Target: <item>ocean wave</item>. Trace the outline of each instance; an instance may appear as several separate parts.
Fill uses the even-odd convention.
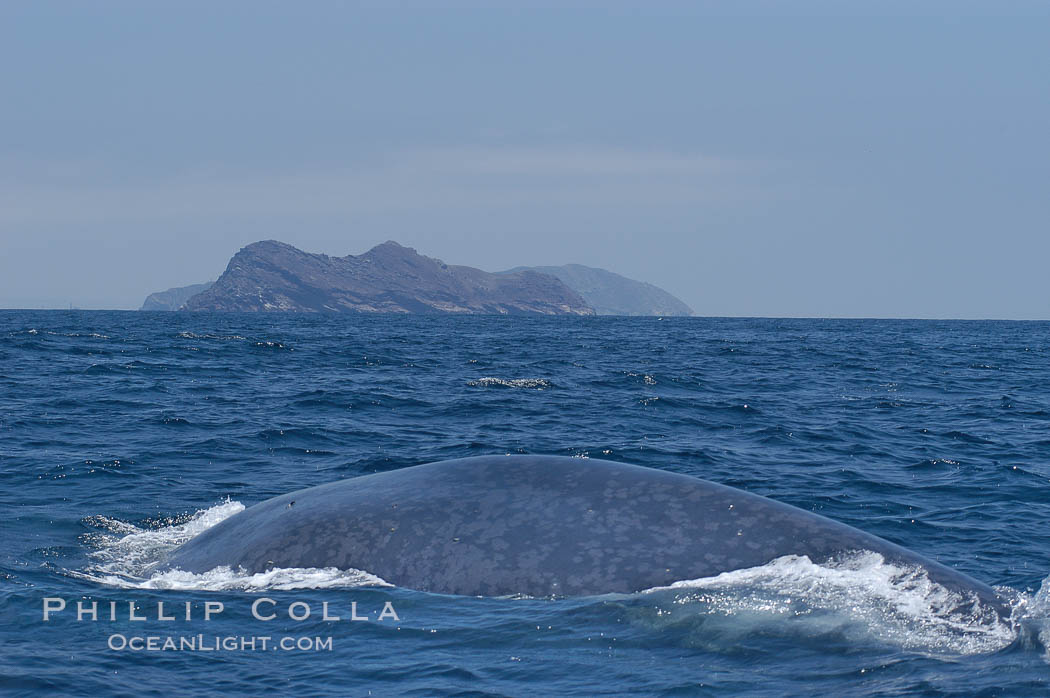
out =
[[[222,335],[206,333],[200,334],[189,331],[183,331],[175,335],[179,338],[190,339],[202,339],[225,340],[245,340],[246,337],[239,335]]]
[[[44,329],[43,333],[52,336],[61,336],[71,338],[85,338],[110,339],[112,336],[94,332],[58,332]],[[35,328],[31,328],[23,332],[30,335],[38,335],[42,332]]]
[[[261,340],[254,343],[253,346],[259,348],[266,349],[294,351],[294,348],[278,341]]]
[[[506,379],[495,377],[483,377],[483,378],[472,380],[467,383],[468,386],[477,387],[501,387],[535,389],[544,389],[552,387],[552,383],[549,380],[537,378],[528,378]]]
[[[644,374],[628,371],[623,372],[626,376],[640,380],[638,381],[645,385],[655,385],[657,382],[654,376],[648,374]]]

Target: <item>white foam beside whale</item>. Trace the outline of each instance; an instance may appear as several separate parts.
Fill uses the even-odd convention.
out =
[[[364,571],[329,568],[277,568],[255,574],[223,566],[200,574],[181,571],[149,572],[150,568],[167,553],[231,516],[245,510],[242,503],[228,500],[178,521],[153,528],[144,528],[106,517],[94,517],[90,522],[105,532],[92,538],[98,548],[91,553],[92,564],[85,571],[70,571],[73,576],[120,588],[220,591],[242,590],[247,591],[343,588],[387,585],[384,581]]]

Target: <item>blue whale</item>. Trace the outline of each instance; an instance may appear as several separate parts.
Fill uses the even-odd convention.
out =
[[[986,604],[1006,616],[1007,604],[993,588],[888,541],[802,509],[716,483],[666,471],[595,459],[522,455],[475,457],[427,464],[342,480],[290,493],[256,504],[212,527],[173,551],[162,567],[200,573],[223,565],[255,572],[276,568],[329,567],[363,569],[395,585],[431,592],[465,595],[573,596],[637,591],[760,565],[786,555],[805,555],[818,564],[855,551],[874,551],[893,563],[921,567],[932,580],[958,593],[962,604]]]

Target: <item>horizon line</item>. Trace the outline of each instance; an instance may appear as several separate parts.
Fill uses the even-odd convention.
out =
[[[297,311],[182,311],[154,310],[148,311],[132,308],[115,308],[43,307],[36,308],[0,306],[0,312],[113,312],[175,314],[189,316],[220,315],[297,316],[302,315],[324,317],[379,316],[416,317],[480,317],[521,318],[567,318],[582,319],[609,318],[697,320],[868,320],[980,322],[1049,322],[1050,318],[964,317],[876,316],[818,315],[709,315],[694,314],[690,316],[678,315],[595,315],[588,316],[523,314],[519,315],[492,313],[409,313],[387,312],[336,312],[328,313]]]

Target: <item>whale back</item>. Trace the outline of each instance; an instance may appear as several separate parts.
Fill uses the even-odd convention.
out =
[[[1000,605],[995,590],[964,575],[885,540],[799,508],[727,486],[676,473],[601,460],[548,456],[484,456],[428,464],[338,481],[276,497],[246,509],[187,542],[172,554],[165,566],[199,573],[224,565],[255,572],[277,567],[330,567],[362,569],[396,585],[432,592],[471,595],[584,595],[637,591],[760,565],[786,555],[805,555],[818,564],[853,551],[870,550],[893,562],[925,567],[931,579],[951,589],[975,594],[984,602]]]

